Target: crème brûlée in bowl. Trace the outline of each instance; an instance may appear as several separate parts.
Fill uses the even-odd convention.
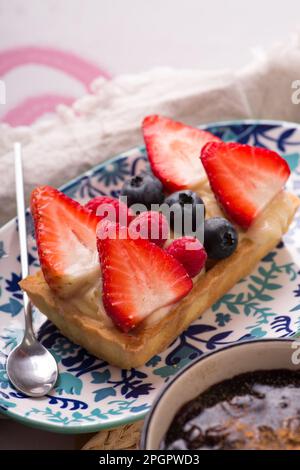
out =
[[[143,123],[143,134],[152,171],[128,179],[120,192],[127,197],[128,207],[122,201],[104,196],[95,198],[83,206],[50,186],[37,187],[32,193],[31,206],[41,270],[21,281],[20,285],[28,294],[35,306],[55,324],[64,335],[96,356],[123,368],[137,367],[146,363],[152,356],[161,352],[197,318],[240,280],[251,272],[256,265],[279,241],[290,225],[300,202],[298,198],[284,189],[290,170],[285,160],[273,151],[235,143],[226,143],[208,132],[194,128],[161,116],[148,116]],[[151,210],[151,204],[166,204],[174,213],[189,214],[193,221],[197,204],[203,204],[205,213],[203,246],[193,235],[185,233],[171,237],[167,235],[168,223],[163,213]],[[149,210],[136,215],[131,208],[136,203],[144,204]],[[111,211],[98,209],[115,209],[116,218],[112,221],[107,215]],[[170,217],[170,234],[173,229]]]

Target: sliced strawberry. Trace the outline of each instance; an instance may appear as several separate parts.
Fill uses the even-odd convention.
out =
[[[206,171],[213,192],[224,210],[234,222],[246,229],[250,226],[257,216],[284,186],[290,174],[290,170],[286,161],[275,152],[266,149],[235,143],[211,142],[204,147],[201,154],[201,160]]]
[[[107,219],[125,226],[128,226],[130,222],[134,219],[135,215],[125,203],[118,199],[113,198],[108,196],[97,196],[89,201],[85,204],[85,208],[87,209],[95,215],[97,215],[100,220],[107,218]]]
[[[96,231],[98,218],[85,209],[77,202],[71,199],[59,191],[49,186],[36,187],[31,196],[31,211],[34,219],[36,239],[41,267],[45,278],[50,287],[61,297],[67,297],[95,276],[100,276],[100,270],[96,244]]]
[[[204,170],[199,159],[199,155],[203,146],[210,141],[220,141],[219,138],[206,131],[191,127],[162,116],[154,115],[146,117],[143,122],[143,133],[149,160],[154,174],[160,179],[166,189],[171,192],[186,188],[190,189],[200,184],[206,177]]]
[[[128,230],[124,227],[119,227],[116,238],[98,238],[98,248],[101,265],[103,285],[103,303],[107,313],[121,330],[128,332],[153,312],[158,309],[177,302],[192,289],[193,284],[186,271],[180,263],[156,245],[144,239],[138,239],[134,240],[129,238]]]

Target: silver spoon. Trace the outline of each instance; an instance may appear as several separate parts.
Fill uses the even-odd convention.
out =
[[[8,357],[6,367],[8,378],[17,389],[28,396],[39,397],[46,395],[54,386],[57,379],[58,373],[57,363],[51,353],[42,345],[37,340],[34,333],[32,323],[32,305],[28,296],[24,291],[23,298],[25,321],[25,330],[22,342],[11,351]],[[24,196],[22,164],[21,147],[20,143],[16,143],[14,147],[15,161],[15,169],[16,191],[18,222],[22,275],[22,279],[28,276],[28,256]]]

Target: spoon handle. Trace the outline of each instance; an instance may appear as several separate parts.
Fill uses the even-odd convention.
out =
[[[16,201],[17,203],[18,229],[19,234],[20,254],[21,262],[22,278],[27,277],[29,273],[28,262],[27,236],[26,229],[25,205],[24,200],[24,191],[23,174],[22,161],[21,144],[16,142],[14,146],[15,168]],[[31,302],[26,292],[23,292],[23,299],[25,319],[25,332],[33,334],[32,321],[32,309]]]

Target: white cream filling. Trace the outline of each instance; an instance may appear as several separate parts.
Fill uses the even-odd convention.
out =
[[[95,270],[99,265],[99,260],[97,251],[92,251],[88,248],[78,241],[77,243],[72,243],[74,244],[68,248],[72,251],[72,256],[77,260],[68,266],[65,270],[65,275],[72,276],[75,278],[83,277],[89,277],[88,273]]]
[[[257,244],[265,243],[268,238],[280,238],[284,230],[288,223],[293,204],[291,200],[285,192],[280,192],[265,209],[257,218],[253,224],[243,236],[250,239]]]

